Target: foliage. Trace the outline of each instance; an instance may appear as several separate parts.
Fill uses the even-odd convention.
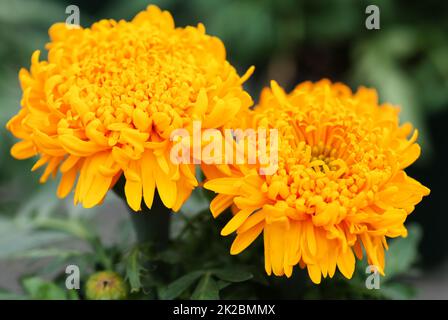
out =
[[[179,227],[179,232],[172,237],[166,249],[158,250],[150,243],[137,244],[117,242],[108,245],[104,243],[93,225],[94,215],[58,216],[57,205],[53,211],[41,213],[38,207],[34,216],[20,214],[12,218],[3,218],[0,224],[0,229],[5,232],[0,243],[1,259],[26,259],[30,261],[38,261],[44,258],[52,260],[47,265],[55,264],[51,271],[43,269],[35,271],[32,275],[25,275],[21,281],[24,295],[18,295],[4,290],[0,292],[0,298],[25,299],[74,299],[85,298],[85,283],[91,274],[105,270],[117,272],[128,283],[130,299],[196,299],[285,298],[410,298],[414,291],[404,283],[401,278],[412,274],[411,269],[417,259],[417,247],[422,231],[415,225],[410,225],[408,238],[392,240],[388,254],[386,270],[387,276],[381,279],[381,290],[368,290],[365,286],[365,280],[368,275],[364,272],[366,265],[365,261],[357,265],[357,272],[351,281],[337,275],[335,279],[325,281],[321,286],[314,286],[303,271],[297,267],[291,280],[266,276],[262,266],[262,245],[259,240],[253,248],[238,256],[231,256],[228,252],[230,239],[220,237],[217,225],[225,222],[213,220],[208,209],[199,212],[191,213],[180,212],[183,222]],[[81,266],[81,290],[66,290],[65,285],[65,267],[70,264]],[[197,190],[191,201],[200,207],[200,202],[209,203],[206,194]],[[8,239],[14,234],[24,238],[13,246]],[[125,215],[119,223],[120,228],[127,229],[123,226],[131,222]],[[67,246],[60,246],[63,239]],[[73,243],[79,244],[73,249]],[[191,205],[187,202],[186,209]],[[43,278],[34,274],[41,274]]]

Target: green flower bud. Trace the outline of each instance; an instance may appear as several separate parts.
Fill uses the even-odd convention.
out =
[[[121,276],[115,272],[111,271],[102,271],[91,275],[87,281],[85,289],[87,299],[92,300],[122,300],[127,298],[128,288],[126,284]]]

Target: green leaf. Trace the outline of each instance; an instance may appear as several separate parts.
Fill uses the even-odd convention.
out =
[[[145,269],[142,264],[143,264],[142,259],[142,253],[139,246],[137,246],[132,249],[127,258],[126,265],[126,277],[130,283],[131,292],[137,292],[141,289],[142,285],[141,280],[141,274]]]
[[[4,289],[0,289],[0,300],[24,300],[28,298],[26,296],[17,294]]]
[[[38,277],[32,277],[28,278],[25,278],[22,282],[23,287],[25,291],[32,299],[47,300],[62,300],[66,299],[66,291],[59,287],[53,282],[47,281]]]
[[[67,236],[61,232],[49,230],[34,230],[30,225],[32,221],[26,221],[29,223],[21,223],[15,219],[2,218],[0,220],[0,258],[9,258],[20,254],[21,253],[67,239]]]
[[[86,241],[92,241],[96,236],[86,225],[84,222],[78,219],[68,219],[50,218],[46,218],[36,222],[38,227],[44,229],[48,229],[60,231],[76,237]]]
[[[69,249],[51,248],[39,248],[33,249],[17,253],[12,255],[12,257],[17,258],[32,258],[36,259],[43,258],[50,258],[48,257],[66,259],[70,257],[82,255],[83,254],[81,251]]]
[[[414,288],[408,285],[400,283],[386,283],[388,284],[381,285],[381,290],[379,290],[382,295],[386,298],[388,299],[399,300],[407,300],[412,298],[415,296],[416,292]]]
[[[418,245],[420,241],[422,234],[421,228],[417,224],[413,224],[408,227],[408,236],[405,238],[399,238],[392,241],[386,254],[386,260],[385,275],[384,280],[390,279],[395,276],[409,272],[412,266],[416,261],[418,257]]]
[[[181,277],[170,284],[167,287],[160,290],[159,293],[160,298],[166,300],[174,299],[178,297],[189,287],[202,275],[204,274],[204,271],[195,271]]]
[[[68,290],[67,297],[68,300],[80,300],[79,295],[77,290],[75,290],[71,289],[73,290]]]
[[[217,283],[218,288],[220,291],[225,288],[229,286],[230,284],[231,286],[231,283],[226,281],[220,280],[218,280]]]
[[[63,21],[67,16],[64,8],[60,3],[38,0],[40,1],[32,1],[20,0],[18,1],[0,1],[0,20],[2,23],[21,24],[40,24],[47,25],[52,22]]]
[[[191,297],[192,300],[218,300],[219,298],[219,288],[217,283],[212,277],[210,272],[207,272],[201,279]]]
[[[177,250],[171,249],[167,249],[161,252],[156,255],[156,259],[166,263],[169,264],[177,264],[181,262],[181,258],[180,254]]]
[[[421,95],[417,86],[407,70],[401,67],[398,57],[412,50],[412,39],[401,39],[407,43],[408,49],[404,48],[405,44],[399,47],[404,52],[398,52],[399,49],[394,49],[389,46],[389,36],[379,36],[372,40],[363,42],[355,48],[354,54],[357,58],[354,64],[354,81],[359,85],[365,85],[374,87],[378,92],[380,102],[388,102],[400,107],[400,123],[410,122],[415,127],[419,129],[419,142],[423,150],[423,157],[426,157],[431,152],[432,148],[429,138],[427,124],[423,121],[426,110],[421,104]]]
[[[230,269],[222,269],[214,271],[213,272],[214,275],[220,279],[223,280],[230,282],[241,282],[249,280],[253,278],[253,275],[249,272],[242,270],[237,270],[229,268]]]

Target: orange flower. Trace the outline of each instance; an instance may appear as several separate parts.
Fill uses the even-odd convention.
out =
[[[102,20],[87,28],[72,29],[61,23],[53,25],[49,31],[51,42],[47,44],[48,60],[39,61],[39,50],[33,53],[30,70],[21,69],[19,76],[23,92],[22,109],[7,123],[7,127],[20,141],[12,147],[11,154],[18,160],[40,155],[32,171],[46,164],[41,183],[60,172],[62,176],[57,195],[64,198],[72,189],[76,180],[75,203],[80,202],[87,208],[100,203],[123,173],[126,179],[125,192],[129,206],[136,211],[140,209],[142,197],[149,208],[152,204],[156,188],[165,206],[177,211],[197,184],[193,166],[186,164],[175,165],[170,161],[169,154],[171,145],[170,134],[176,128],[190,128],[193,119],[202,120],[202,128],[220,128],[252,103],[250,96],[242,88],[242,84],[252,71],[252,67],[244,77],[239,77],[235,69],[226,61],[224,44],[217,38],[206,35],[204,26],[175,28],[172,15],[151,5],[131,21]]]
[[[377,95],[374,90],[363,88],[354,93],[344,85],[323,80],[316,83],[305,82],[297,86],[290,94],[286,94],[275,82],[271,82],[271,89],[264,89],[259,104],[246,120],[252,128],[278,129],[279,150],[278,155],[278,168],[275,174],[263,176],[258,172],[259,165],[231,165],[226,170],[209,166],[204,168],[208,180],[204,187],[219,194],[211,203],[211,211],[215,217],[232,205],[234,216],[220,233],[227,235],[236,231],[236,237],[231,248],[231,254],[238,254],[246,248],[263,232],[266,268],[268,274],[291,276],[293,268],[297,264],[308,269],[309,276],[314,283],[320,283],[322,277],[333,276],[337,267],[345,277],[351,278],[355,267],[355,256],[362,260],[364,246],[369,263],[376,266],[384,274],[384,251],[387,247],[386,237],[407,236],[407,231],[403,224],[416,205],[429,193],[429,189],[407,175],[404,170],[420,156],[420,146],[416,144],[417,134],[410,124],[399,125],[398,109],[389,104],[378,105]]]

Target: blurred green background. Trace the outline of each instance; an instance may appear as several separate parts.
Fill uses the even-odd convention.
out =
[[[419,226],[423,237],[417,251],[409,253],[423,272],[410,277],[431,296],[448,298],[448,287],[440,289],[441,281],[431,279],[430,274],[442,274],[446,267],[448,240],[445,229],[448,225],[448,217],[445,204],[448,176],[445,165],[448,154],[446,129],[448,122],[448,2],[432,0],[423,1],[297,0],[256,0],[228,1],[219,0],[113,1],[0,0],[0,118],[0,281],[0,285],[19,294],[22,289],[18,287],[19,276],[41,273],[52,276],[71,257],[75,257],[85,249],[82,243],[74,244],[67,240],[67,234],[83,239],[98,249],[98,237],[107,244],[118,243],[124,247],[132,242],[132,231],[124,225],[125,210],[114,196],[109,197],[104,206],[98,209],[86,210],[72,206],[71,202],[58,200],[54,194],[55,184],[38,185],[38,175],[29,173],[32,161],[15,161],[8,154],[14,139],[5,131],[4,124],[19,108],[20,90],[17,77],[20,67],[29,67],[31,54],[36,49],[43,49],[48,39],[47,31],[53,22],[66,21],[65,7],[71,4],[79,5],[81,15],[81,25],[86,27],[100,18],[130,19],[151,2],[172,13],[178,26],[205,24],[208,33],[220,37],[226,45],[228,57],[241,74],[252,64],[257,70],[245,86],[254,97],[274,78],[289,91],[300,81],[326,78],[347,83],[354,89],[360,85],[376,87],[382,100],[402,106],[401,121],[411,121],[420,131],[419,141],[422,146],[422,157],[408,170],[409,174],[431,189],[431,195],[423,200],[408,220]],[[365,25],[365,7],[375,3],[380,9],[380,30],[366,30]],[[31,293],[40,280],[26,278],[22,285]],[[47,283],[46,290],[57,295],[57,290]],[[89,231],[84,230],[85,225],[76,224],[86,218]],[[98,229],[99,236],[91,236],[89,229]],[[57,242],[57,246],[45,249],[46,245]]]

